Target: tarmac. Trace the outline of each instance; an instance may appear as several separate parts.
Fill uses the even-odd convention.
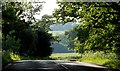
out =
[[[101,66],[94,64],[82,62],[71,61],[65,60],[19,60],[21,61],[17,61],[10,63],[4,67],[3,67],[2,71],[118,71],[120,70],[115,70],[107,68],[108,67]]]

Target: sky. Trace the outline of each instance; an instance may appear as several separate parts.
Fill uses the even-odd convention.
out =
[[[57,0],[42,0],[46,2],[47,3],[43,4],[43,7],[41,11],[40,15],[35,15],[36,20],[37,19],[41,19],[42,16],[46,14],[51,15],[52,15],[52,11],[53,12],[55,8],[58,8],[58,5],[56,3]]]

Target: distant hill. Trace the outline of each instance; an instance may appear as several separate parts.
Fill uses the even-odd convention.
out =
[[[59,36],[60,41],[61,40],[58,44],[58,42],[54,42],[51,46],[53,49],[53,53],[68,53],[69,52],[67,48],[63,43],[66,41],[62,39],[64,39],[64,31],[49,31],[50,34],[51,32],[53,36]]]
[[[51,46],[53,49],[53,53],[70,53],[70,52],[67,48],[66,46],[68,45],[66,41],[68,39],[66,38],[65,37],[65,31],[71,29],[76,26],[78,25],[78,24],[70,22],[64,25],[60,24],[54,24],[50,26],[50,29],[54,31],[50,31],[48,32],[53,34],[53,36],[59,36],[59,39],[62,40],[58,43],[56,42],[51,45]]]
[[[69,53],[68,49],[63,45],[59,43],[55,43],[52,45],[53,49],[53,53]]]
[[[78,24],[70,22],[68,23],[64,24],[66,25],[58,24],[54,24],[50,26],[50,29],[54,31],[64,31],[72,28],[78,25]]]

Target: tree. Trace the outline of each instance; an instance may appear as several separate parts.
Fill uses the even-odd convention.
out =
[[[120,41],[119,43],[120,37],[120,30],[118,29],[120,26],[120,3],[115,2],[109,3],[111,2],[94,2],[90,3],[86,2],[79,2],[75,3],[73,2],[61,3],[59,1],[58,5],[59,3],[60,8],[55,10],[55,13],[54,11],[53,15],[59,22],[62,21],[64,22],[75,21],[83,22],[83,24],[76,27],[77,35],[75,43],[77,45],[76,47],[76,51],[80,51],[81,49],[86,50],[102,51],[109,52],[116,52],[118,55],[120,48],[119,49]]]
[[[67,38],[66,41],[68,45],[67,46],[68,48],[74,50],[74,40],[77,34],[75,30],[72,30],[75,28],[71,29],[70,29],[66,31],[65,32],[65,38]]]
[[[11,48],[12,50],[12,47],[17,46],[15,45],[13,45],[12,46],[12,42],[9,44],[9,40],[14,40],[13,44],[14,44],[14,41],[17,43],[17,40],[20,40],[18,44],[20,44],[20,47],[17,52],[18,53],[21,55],[27,55],[45,57],[50,55],[52,51],[51,47],[50,47],[52,39],[52,36],[45,31],[47,29],[41,28],[41,27],[37,25],[32,25],[37,22],[36,21],[36,20],[33,15],[35,15],[35,13],[40,11],[41,9],[41,2],[40,4],[36,6],[32,6],[32,4],[31,3],[27,3],[27,4],[23,2],[7,2],[2,4],[2,14],[3,12],[2,16],[3,20],[2,18],[3,24],[2,22],[2,27],[3,33],[2,31],[3,37],[3,42],[7,42],[6,43],[2,43],[3,45],[11,44]],[[4,46],[6,47],[2,50],[10,50],[10,49],[5,48],[8,46]],[[13,52],[14,51],[17,51],[15,50],[13,48]],[[18,48],[16,47],[15,47],[16,49]],[[9,36],[11,37],[8,37]]]
[[[2,47],[4,47],[1,49],[11,51],[12,52],[17,53],[20,48],[20,40],[18,39],[19,40],[15,40],[15,35],[14,37],[10,37],[8,34],[6,38],[7,39],[3,38],[3,42],[1,43],[3,43]]]
[[[52,30],[50,29],[50,25],[54,24],[53,23],[53,19],[51,15],[43,15],[41,21],[40,19],[37,23],[36,21],[36,25],[37,25],[43,28],[47,31],[48,31]]]
[[[47,33],[46,31],[40,28],[39,27],[36,31],[37,36],[36,40],[37,38],[36,47],[34,48],[34,52],[33,50],[31,51],[35,53],[33,53],[33,56],[38,56],[42,57],[49,56],[52,52],[52,48],[50,47],[52,42],[54,39],[53,40],[52,34]]]

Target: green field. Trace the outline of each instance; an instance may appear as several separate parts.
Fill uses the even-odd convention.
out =
[[[51,55],[50,58],[60,60],[66,60],[77,59],[81,58],[81,55],[76,53],[55,53]]]
[[[66,32],[62,31],[50,31],[47,33],[52,33],[53,36],[57,36],[62,35]]]

